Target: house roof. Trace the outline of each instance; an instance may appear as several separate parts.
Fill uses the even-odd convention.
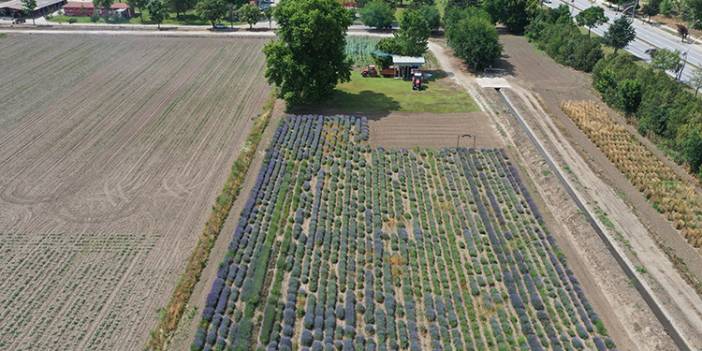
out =
[[[398,65],[421,65],[425,64],[425,60],[424,57],[401,56],[399,55],[392,55],[393,64]]]
[[[0,3],[0,9],[4,9],[23,10],[24,8],[21,0],[13,0],[4,3]],[[37,3],[36,10],[40,10],[43,8],[51,6],[57,4],[66,2],[63,0],[37,0],[36,3]]]

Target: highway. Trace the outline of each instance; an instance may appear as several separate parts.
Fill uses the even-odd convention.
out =
[[[687,53],[687,63],[683,71],[682,78],[683,81],[688,81],[696,67],[702,67],[702,49],[699,44],[692,41],[689,43],[683,43],[678,35],[667,31],[657,24],[649,24],[637,18],[633,20],[633,25],[636,31],[636,39],[630,43],[626,50],[637,57],[650,63],[651,57],[645,51],[654,48],[663,48],[671,50],[677,50],[682,54]],[[622,15],[621,13],[607,8],[605,4],[594,1],[586,0],[575,0],[571,1],[554,0],[550,3],[545,4],[550,7],[555,8],[562,4],[566,4],[570,7],[572,16],[576,16],[580,11],[592,6],[601,6],[605,11],[605,15],[609,18],[609,22],[593,29],[592,32],[598,35],[603,36],[611,23]]]

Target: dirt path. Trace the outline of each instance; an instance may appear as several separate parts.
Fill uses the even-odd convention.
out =
[[[604,245],[579,214],[574,204],[560,188],[559,184],[554,177],[547,175],[543,160],[539,160],[530,149],[529,142],[520,134],[520,130],[512,125],[504,110],[500,110],[497,97],[487,98],[480,96],[497,94],[490,89],[480,90],[472,76],[463,71],[462,64],[448,54],[436,43],[431,43],[430,47],[445,70],[453,72],[456,80],[472,94],[497,122],[524,163],[539,192],[560,226],[554,230],[561,243],[572,266],[582,268],[578,277],[582,282],[592,299],[597,311],[603,314],[603,319],[621,349],[644,350],[676,349],[638,293],[628,284],[624,273],[609,254]]]

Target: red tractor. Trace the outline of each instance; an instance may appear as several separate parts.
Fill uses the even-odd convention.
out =
[[[423,74],[420,72],[414,72],[412,78],[412,90],[422,91],[423,87]]]
[[[365,69],[361,73],[363,77],[376,77],[378,76],[378,72],[375,65],[370,65]]]

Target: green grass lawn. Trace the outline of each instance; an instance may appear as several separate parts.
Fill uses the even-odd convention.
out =
[[[421,91],[412,91],[411,82],[398,79],[386,78],[363,78],[359,72],[353,71],[350,82],[339,84],[331,98],[320,104],[316,105],[319,109],[335,111],[339,113],[365,113],[374,114],[394,111],[407,112],[451,113],[458,112],[471,112],[480,110],[472,99],[463,89],[455,86],[445,78],[438,79],[425,83],[425,89]]]

